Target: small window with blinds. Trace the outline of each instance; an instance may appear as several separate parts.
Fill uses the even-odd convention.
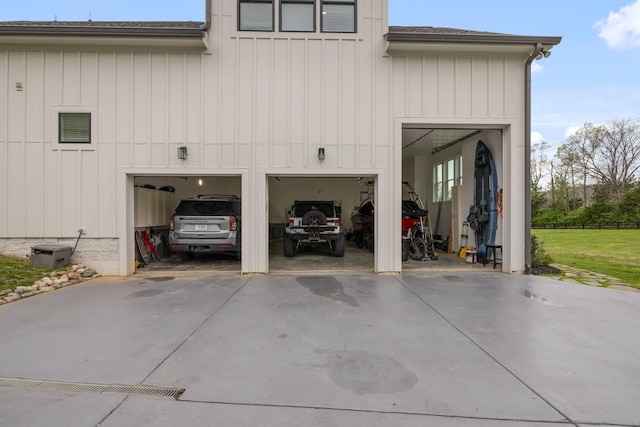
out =
[[[280,7],[280,32],[315,32],[315,0],[281,0]]]
[[[356,33],[356,0],[322,0],[321,23],[322,32],[345,33]]]
[[[238,23],[240,31],[274,31],[274,0],[239,0],[239,11]]]
[[[58,125],[59,143],[87,144],[91,144],[91,113],[59,113],[59,121]]]

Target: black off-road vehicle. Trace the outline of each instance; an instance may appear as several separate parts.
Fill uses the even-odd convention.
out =
[[[297,249],[300,245],[308,245],[315,248],[321,245],[328,244],[334,256],[339,257],[344,256],[345,238],[340,219],[340,207],[335,206],[334,201],[295,201],[292,207],[287,225],[285,229],[284,242],[284,257],[294,257]]]

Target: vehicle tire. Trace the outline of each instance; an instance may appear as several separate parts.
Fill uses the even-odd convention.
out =
[[[421,260],[425,258],[427,252],[427,248],[425,243],[423,239],[417,238],[412,240],[409,247],[409,255],[412,259],[417,260]]]
[[[240,250],[238,250],[235,255],[236,255],[236,259],[239,261],[241,260],[242,256],[242,251]]]
[[[402,246],[401,258],[402,262],[404,262],[408,261],[409,253],[409,249],[411,241],[407,238],[403,238],[401,248]]]
[[[178,252],[178,254],[179,258],[183,261],[189,261],[194,259],[195,257],[195,255],[193,253],[189,252]]]
[[[370,251],[368,252],[374,252],[375,245],[374,244],[374,235],[371,231],[365,230],[364,239],[364,247]]]
[[[313,210],[308,212],[303,216],[302,221],[302,225],[310,225],[314,226],[325,225],[327,224],[327,219],[325,215],[321,211]]]
[[[363,248],[364,244],[363,230],[357,230],[354,234],[354,241],[356,244],[358,248]]]
[[[285,234],[283,243],[284,255],[286,257],[293,257],[295,256],[296,248],[296,243],[294,239]]]
[[[333,255],[336,257],[342,257],[344,256],[345,246],[345,237],[344,235],[340,235],[333,243]]]

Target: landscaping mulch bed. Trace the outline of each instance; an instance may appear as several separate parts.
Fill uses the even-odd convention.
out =
[[[550,266],[542,266],[538,267],[532,267],[530,271],[530,274],[537,275],[558,275],[562,273],[562,272],[563,271],[556,267]]]

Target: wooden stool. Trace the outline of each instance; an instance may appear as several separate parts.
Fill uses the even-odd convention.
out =
[[[492,255],[491,255],[493,259],[489,258],[488,260],[489,262],[493,261],[493,268],[495,269],[498,264],[502,264],[502,245],[498,245],[494,244],[495,245],[486,245],[488,249],[493,249],[492,251]],[[497,257],[497,252],[498,248],[500,250],[501,254],[500,253],[500,258]]]

